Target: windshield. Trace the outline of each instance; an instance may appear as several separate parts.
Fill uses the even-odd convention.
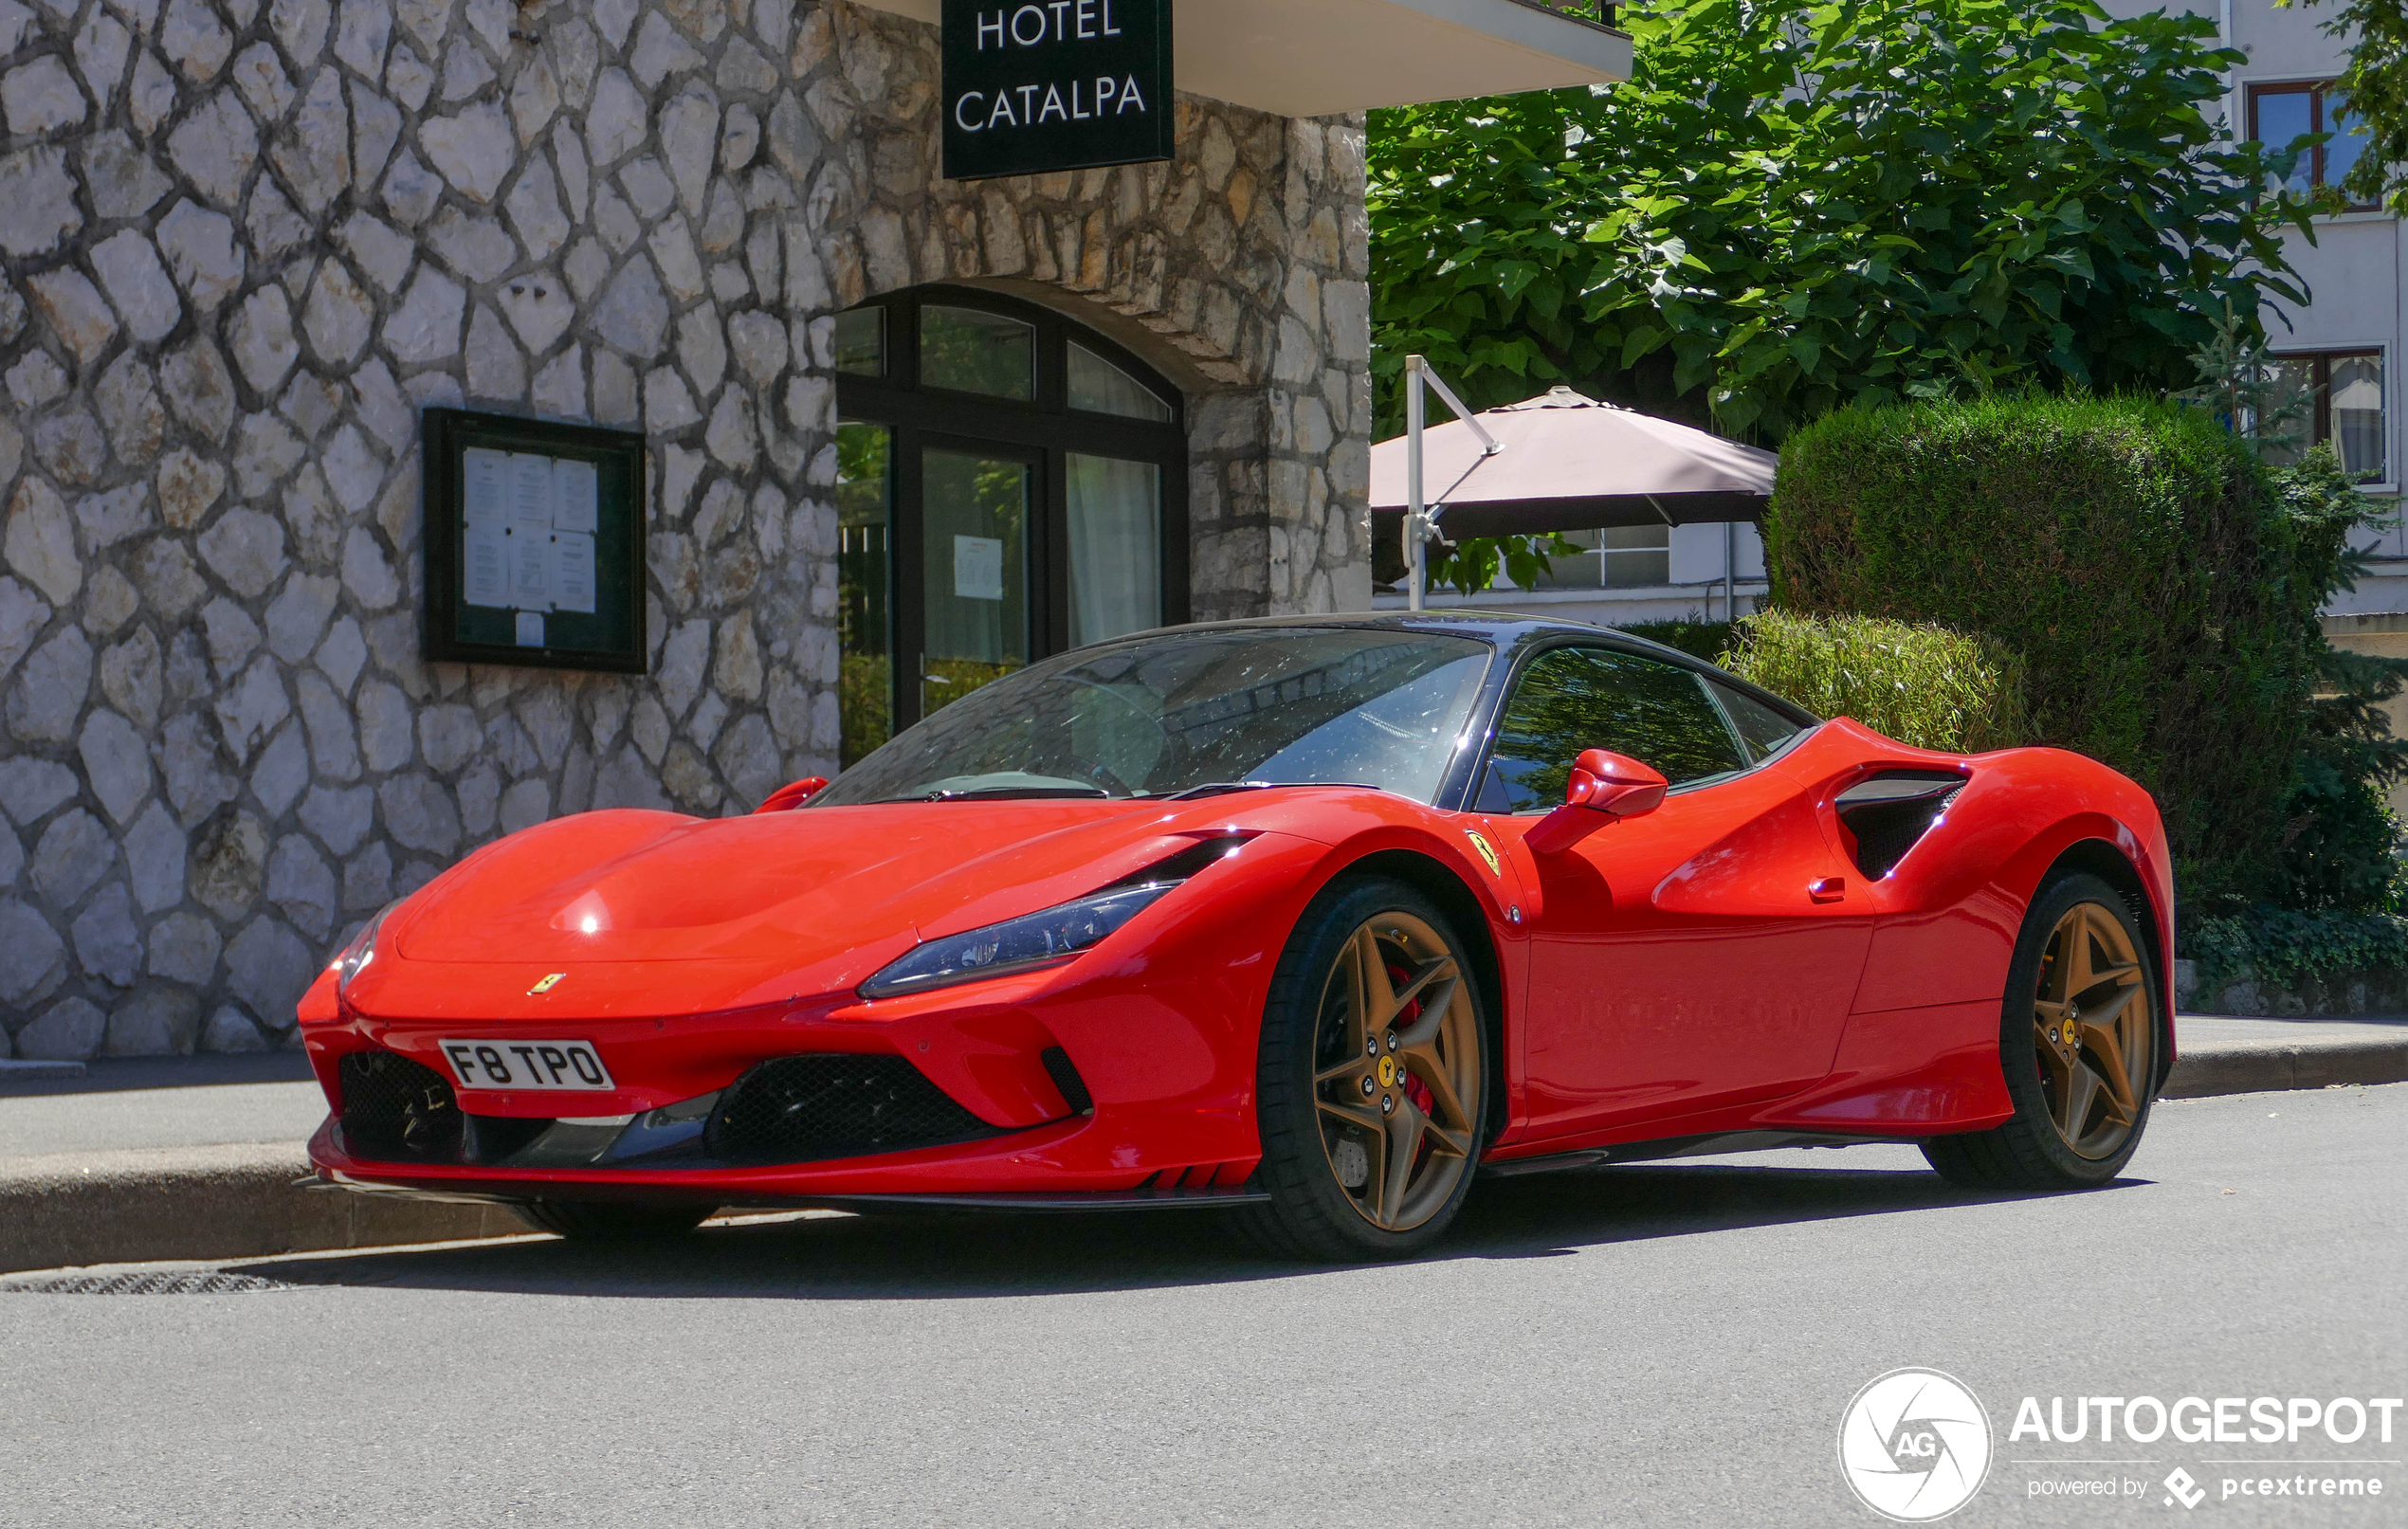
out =
[[[951,796],[1157,796],[1215,785],[1345,783],[1368,785],[1428,802],[1434,796],[1475,700],[1491,650],[1473,639],[1377,629],[1287,628],[1174,632],[1065,656],[1008,677],[941,710],[869,755],[813,801],[812,807]]]

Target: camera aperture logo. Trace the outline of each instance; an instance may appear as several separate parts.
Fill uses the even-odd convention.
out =
[[[1967,1503],[1981,1486],[1991,1464],[1993,1442],[1989,1417],[1967,1386],[1942,1372],[1907,1367],[1880,1375],[1858,1392],[1844,1413],[1838,1442],[1842,1472],[1859,1499],[1880,1515],[1901,1522],[1927,1522],[1946,1517]]]

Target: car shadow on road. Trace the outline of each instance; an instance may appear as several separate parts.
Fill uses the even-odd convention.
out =
[[[1347,1267],[1303,1265],[1256,1252],[1226,1211],[1187,1210],[1140,1213],[995,1213],[835,1215],[709,1226],[692,1236],[629,1247],[570,1243],[547,1237],[255,1262],[238,1267],[294,1285],[356,1285],[649,1299],[773,1299],[830,1301],[998,1298],[1341,1276]],[[1630,1165],[1481,1183],[1459,1224],[1423,1261],[1570,1256],[1620,1244],[1802,1222],[1900,1215],[2034,1198],[1961,1190],[1928,1173],[1691,1163]],[[2107,1189],[2139,1188],[2147,1181],[2125,1178]]]

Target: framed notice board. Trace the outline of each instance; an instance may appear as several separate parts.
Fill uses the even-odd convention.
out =
[[[648,670],[645,573],[647,470],[644,436],[633,433],[436,408],[424,414],[423,467],[427,572],[423,651],[427,660],[639,673]]]

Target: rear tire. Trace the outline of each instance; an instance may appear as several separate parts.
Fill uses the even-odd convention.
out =
[[[1445,1234],[1469,1192],[1486,1133],[1492,1060],[1468,943],[1432,899],[1406,883],[1362,876],[1341,881],[1323,892],[1301,917],[1272,979],[1258,1060],[1257,1113],[1264,1156],[1254,1182],[1273,1197],[1241,1212],[1241,1225],[1274,1257],[1332,1262],[1403,1258],[1421,1252]]]
[[[2165,1041],[2160,981],[2131,908],[2119,891],[2093,874],[2069,873],[2045,885],[2030,906],[2010,966],[2001,1021],[2000,1056],[2015,1117],[1993,1130],[1937,1138],[1921,1144],[1929,1165],[1953,1183],[1978,1189],[2043,1192],[2092,1188],[2111,1181],[2123,1171],[2140,1143],[2153,1100]]]
[[[624,1244],[665,1240],[689,1234],[713,1212],[715,1208],[650,1206],[587,1201],[542,1200],[514,1205],[513,1210],[533,1229],[574,1241]]]

